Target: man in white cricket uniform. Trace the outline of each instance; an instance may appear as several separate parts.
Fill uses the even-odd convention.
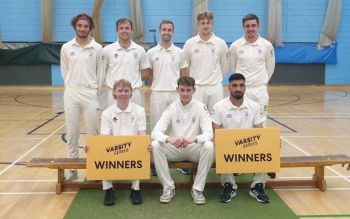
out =
[[[132,95],[132,90],[131,83],[126,80],[122,79],[115,82],[113,90],[113,96],[115,99],[115,103],[110,106],[105,110],[103,111],[101,119],[101,135],[146,135],[146,119],[145,112],[144,108],[130,101],[129,100]],[[113,188],[112,181],[103,180],[103,188],[106,192],[105,194],[104,205],[109,206],[115,204],[115,200]],[[141,204],[143,201],[140,191],[140,180],[133,180],[131,188],[131,202],[134,204]]]
[[[223,97],[223,84],[222,86],[223,75],[229,70],[229,53],[227,45],[225,41],[218,37],[212,32],[213,24],[213,14],[208,10],[197,15],[197,23],[199,34],[189,39],[185,42],[184,49],[185,56],[189,66],[189,75],[195,79],[197,88],[194,97],[204,103],[208,108],[210,113],[212,112],[213,106],[216,102],[220,101]]]
[[[174,162],[189,161],[198,163],[198,169],[191,193],[195,204],[204,204],[206,200],[202,193],[204,189],[207,175],[212,165],[214,158],[214,149],[212,141],[213,133],[210,116],[206,106],[197,100],[191,98],[195,90],[195,82],[192,77],[184,76],[178,79],[178,84],[177,91],[180,98],[170,105],[163,113],[160,119],[153,130],[151,136],[153,140],[152,145],[153,159],[156,169],[158,177],[163,186],[163,193],[160,197],[160,203],[169,203],[175,195],[175,187],[174,182],[170,175],[168,161]],[[165,133],[169,126],[171,131],[170,136]]]
[[[254,14],[247,14],[242,20],[244,32],[244,36],[241,38],[233,42],[230,47],[231,67],[233,72],[245,75],[247,88],[246,92],[246,96],[259,104],[262,112],[266,119],[262,126],[266,127],[267,115],[267,110],[269,99],[267,87],[269,81],[273,74],[275,66],[275,60],[274,49],[271,43],[258,35],[259,29],[259,18]],[[269,173],[269,177],[275,178],[276,174],[274,173]]]
[[[229,97],[225,98],[214,105],[214,112],[212,116],[212,120],[214,129],[224,128],[227,129],[256,128],[262,128],[265,117],[261,114],[259,105],[244,95],[246,87],[245,84],[245,78],[242,74],[237,73],[230,75],[228,88],[230,93]],[[259,202],[264,203],[268,203],[270,200],[264,190],[265,185],[267,178],[267,173],[256,173],[253,180],[249,194]],[[223,191],[219,197],[219,201],[225,203],[230,202],[232,198],[236,196],[237,186],[233,174],[221,174],[220,176],[221,182],[224,187]]]
[[[160,118],[163,111],[173,102],[179,97],[176,91],[176,82],[179,77],[187,75],[187,63],[184,56],[183,50],[175,46],[172,41],[172,36],[174,33],[174,25],[172,21],[168,20],[163,20],[160,24],[159,29],[161,38],[161,42],[156,46],[147,51],[147,55],[150,63],[150,74],[153,79],[152,82],[152,92],[150,97],[151,127],[153,128]]]
[[[137,44],[131,40],[133,31],[132,21],[126,18],[122,18],[116,21],[116,31],[119,37],[117,41],[103,48],[104,65],[106,73],[105,85],[109,88],[108,95],[108,105],[114,104],[114,100],[112,94],[112,90],[114,82],[121,79],[125,79],[131,82],[133,90],[133,95],[131,99],[134,103],[144,106],[144,98],[141,93],[140,89],[142,85],[142,80],[148,80],[149,74],[149,64],[146,53],[145,49]]]
[[[89,135],[98,135],[99,111],[98,91],[103,83],[103,71],[102,46],[95,41],[89,34],[94,25],[91,17],[85,14],[80,14],[72,19],[71,24],[76,32],[75,38],[63,45],[60,54],[61,68],[61,72],[64,82],[64,105],[67,136],[67,154],[69,158],[75,158],[79,157],[78,143],[80,132],[80,114],[83,113],[85,124],[86,133]],[[70,182],[78,178],[77,170],[70,170],[65,181]]]

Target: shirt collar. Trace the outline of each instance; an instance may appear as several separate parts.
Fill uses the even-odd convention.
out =
[[[157,46],[158,51],[163,51],[161,50],[169,51],[173,51],[175,48],[174,44],[172,43],[170,47],[166,49],[159,44]]]
[[[96,49],[96,43],[93,37],[91,40],[84,48],[92,48]],[[72,45],[80,47],[80,46],[77,42],[76,37],[74,37],[74,39],[72,41]]]
[[[227,97],[227,103],[228,101],[227,107],[228,105],[227,109],[230,110],[235,110],[240,109],[247,108],[247,99],[243,97],[243,102],[241,106],[239,107],[236,106],[232,104],[231,100],[230,102],[230,97]]]
[[[201,42],[204,43],[210,43],[215,44],[215,35],[212,31],[211,34],[211,35],[209,39],[207,40],[209,41],[205,41],[201,39],[199,33],[198,33],[196,37],[197,37],[196,40],[197,43]]]
[[[126,112],[130,113],[132,108],[131,104],[132,105],[131,101],[130,100],[129,103],[126,109],[124,110],[120,109],[115,102],[115,113],[117,114],[121,113]]]
[[[120,46],[119,41],[119,39],[116,43],[116,46],[117,50],[129,50],[136,49],[136,42],[135,44],[132,40],[130,46],[126,49]]]
[[[256,41],[252,43],[250,43],[247,41],[246,40],[244,36],[241,38],[243,39],[241,43],[241,45],[249,44],[250,45],[257,45],[259,40],[260,40],[260,35],[258,35],[258,37]]]

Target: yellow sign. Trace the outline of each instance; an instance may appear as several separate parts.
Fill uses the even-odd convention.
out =
[[[125,180],[146,179],[150,179],[150,153],[147,148],[150,144],[150,136],[146,135],[137,135],[133,136],[87,136],[87,143],[88,148],[87,157],[87,180]]]
[[[280,171],[280,130],[277,128],[253,128],[249,129],[215,129],[215,136],[216,160],[216,172],[221,174],[236,173],[253,173],[276,172]]]

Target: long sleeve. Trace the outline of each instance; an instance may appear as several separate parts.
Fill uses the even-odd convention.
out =
[[[97,53],[96,62],[97,80],[98,89],[100,90],[103,85],[105,77],[104,64],[103,56],[103,52],[102,47],[98,49]]]
[[[66,80],[68,69],[68,59],[67,59],[65,46],[62,46],[60,53],[60,58],[61,74],[64,81],[65,83],[66,81]]]
[[[220,55],[220,62],[222,74],[225,75],[229,70],[229,62],[230,62],[229,58],[230,54],[227,46],[225,42],[222,45],[222,47]]]
[[[233,45],[231,45],[230,50],[230,61],[231,69],[233,73],[236,73],[237,64],[237,60],[235,48]]]
[[[167,129],[171,121],[171,113],[170,109],[166,109],[162,114],[162,115],[159,121],[158,121],[151,134],[151,138],[154,140],[156,140],[165,143],[167,138],[170,137],[164,133]]]
[[[202,134],[196,136],[198,140],[199,143],[202,143],[208,141],[212,141],[213,137],[213,132],[211,119],[209,114],[208,110],[203,108],[200,113],[201,113],[200,118],[200,126],[202,133]]]
[[[274,72],[275,66],[275,56],[274,49],[271,43],[268,43],[267,46],[265,58],[266,62],[266,68],[268,76],[268,81],[270,80]]]

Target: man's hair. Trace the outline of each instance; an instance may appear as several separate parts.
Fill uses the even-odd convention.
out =
[[[118,30],[118,26],[123,23],[129,23],[131,27],[131,30],[133,30],[133,24],[131,20],[127,18],[120,18],[122,19],[118,19],[116,22],[116,27]]]
[[[88,15],[84,13],[80,14],[76,15],[78,16],[73,17],[71,21],[71,24],[75,30],[76,26],[76,25],[79,20],[85,20],[89,23],[90,29],[89,28],[90,32],[94,27],[94,24],[92,18]]]
[[[232,74],[229,78],[229,82],[230,82],[234,80],[241,80],[245,81],[245,76],[244,78],[243,74],[239,73],[236,73]]]
[[[131,92],[132,91],[132,87],[130,82],[128,80],[124,79],[122,79],[115,81],[115,82],[113,86],[113,90],[114,90],[118,87],[126,87],[130,88]]]
[[[190,86],[194,87],[195,86],[195,82],[194,78],[193,78],[189,76],[184,76],[180,77],[177,81],[177,85],[179,86],[181,85],[186,86]]]
[[[259,23],[259,19],[257,15],[253,14],[248,14],[244,16],[242,20],[242,25],[244,26],[245,21],[250,20],[256,20],[258,25]]]
[[[202,11],[204,12],[199,12],[201,13],[197,14],[197,21],[203,20],[205,19],[212,20],[213,22],[214,17],[212,12],[210,11]]]
[[[171,24],[174,31],[174,25],[172,21],[164,19],[165,20],[162,20],[159,26],[159,30],[160,30],[162,25],[165,24]]]

